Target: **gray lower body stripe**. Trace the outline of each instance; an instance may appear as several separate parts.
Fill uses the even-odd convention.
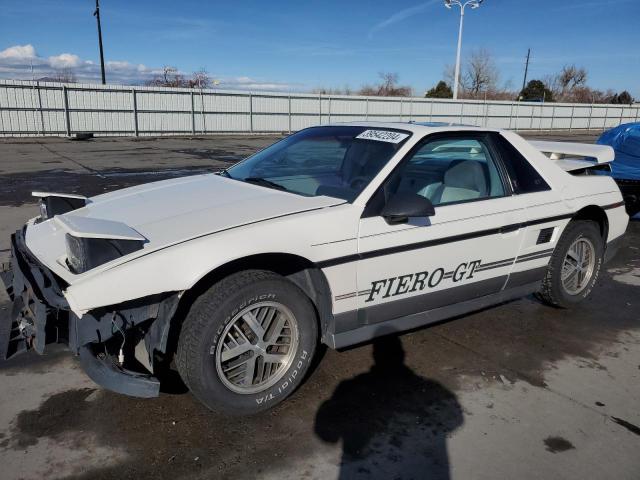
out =
[[[551,257],[551,253],[541,253],[541,254],[524,258],[520,258],[516,260],[516,263],[520,263]]]
[[[335,299],[336,301],[346,299],[355,297],[357,295],[356,292],[351,292],[349,293],[340,295],[335,297]]]
[[[555,250],[552,248],[548,249],[530,253],[529,254],[521,255],[517,257],[518,260],[526,258],[540,255],[545,254],[550,254]]]

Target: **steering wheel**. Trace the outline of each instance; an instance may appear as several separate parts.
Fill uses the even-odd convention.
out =
[[[369,182],[370,178],[365,176],[356,176],[351,180],[349,185],[351,189],[355,190],[359,190],[361,189]]]

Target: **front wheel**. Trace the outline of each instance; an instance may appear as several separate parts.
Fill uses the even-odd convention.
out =
[[[604,249],[604,243],[598,224],[592,221],[580,220],[570,222],[563,233],[553,253],[539,294],[544,301],[554,306],[566,308],[585,299],[591,292],[599,274],[603,259]]]
[[[213,286],[195,301],[183,325],[178,344],[177,365],[182,378],[195,396],[210,409],[233,414],[252,414],[271,408],[291,394],[302,382],[314,356],[317,340],[317,323],[314,309],[309,300],[299,288],[279,275],[267,271],[249,270],[231,275]]]

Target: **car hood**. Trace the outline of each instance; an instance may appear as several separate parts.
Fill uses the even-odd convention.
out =
[[[122,222],[142,234],[152,245],[159,246],[182,241],[190,238],[281,216],[343,203],[343,200],[329,197],[307,197],[227,178],[214,174],[207,174],[141,185],[93,197],[85,208],[73,211],[70,215]]]
[[[146,238],[144,250],[161,248],[197,237],[283,216],[341,204],[344,200],[325,196],[307,197],[231,179],[214,174],[207,174],[163,181],[127,188],[90,198],[86,206],[61,216],[73,220],[86,218],[123,223]],[[47,265],[60,273],[60,257],[65,255],[64,231],[58,226],[63,222],[53,220],[30,225],[26,238],[29,249]],[[85,222],[83,224],[95,224],[100,222]]]

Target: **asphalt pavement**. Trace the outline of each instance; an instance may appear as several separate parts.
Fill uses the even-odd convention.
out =
[[[247,418],[231,418],[209,412],[184,390],[178,389],[151,400],[135,399],[104,391],[91,382],[61,345],[52,348],[42,357],[30,353],[0,365],[0,477],[4,479],[243,478],[290,479],[372,478],[433,479],[559,478],[566,479],[640,479],[640,221],[632,221],[619,254],[604,270],[589,300],[567,311],[547,307],[531,296],[433,326],[341,352],[328,350],[308,380],[287,401],[267,413]],[[219,137],[195,138],[100,138],[84,142],[53,138],[0,139],[0,260],[7,260],[9,234],[37,212],[31,190],[75,192],[90,195],[148,181],[218,170],[273,142],[277,137]],[[542,138],[593,142],[596,134],[561,133]],[[0,322],[10,315],[10,305],[4,292],[0,292]]]

